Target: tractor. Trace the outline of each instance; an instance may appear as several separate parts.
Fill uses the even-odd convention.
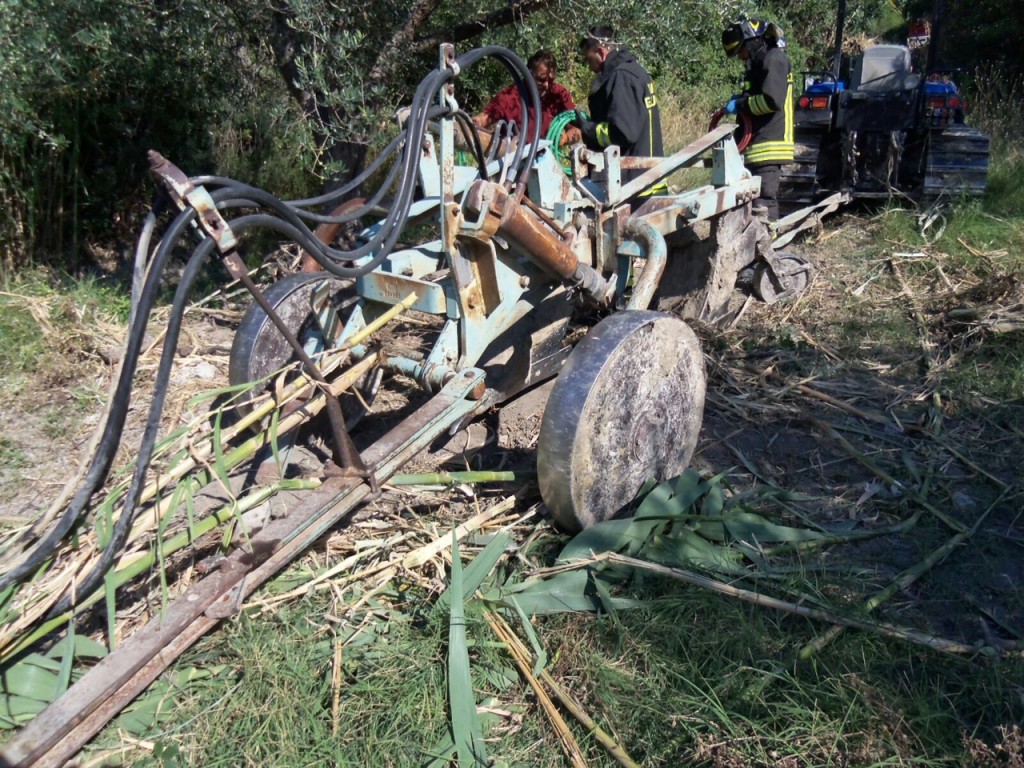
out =
[[[805,72],[803,91],[797,98],[794,113],[795,162],[783,166],[779,202],[787,211],[813,204],[830,194],[849,199],[904,197],[927,202],[942,197],[978,196],[984,193],[989,159],[989,137],[964,122],[964,100],[952,77],[957,70],[945,69],[935,64],[941,9],[936,8],[935,24],[912,23],[906,45],[879,44],[868,48],[850,60],[842,53],[846,3],[840,0],[832,70],[821,72]],[[915,63],[926,45],[928,53],[923,73]]]

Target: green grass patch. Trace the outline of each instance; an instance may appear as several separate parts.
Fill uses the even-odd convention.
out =
[[[95,353],[117,344],[130,310],[130,300],[125,289],[107,283],[95,277],[75,278],[51,274],[37,269],[0,283],[0,387],[15,390],[25,376],[38,376],[50,384],[74,380],[80,372],[79,365],[86,358],[96,359]]]
[[[1024,400],[1024,346],[1017,334],[997,334],[985,339],[983,343],[963,355],[962,359],[945,373],[944,380],[952,393],[977,399],[1002,402]]]

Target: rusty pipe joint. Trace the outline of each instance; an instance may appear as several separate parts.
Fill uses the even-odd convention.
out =
[[[497,234],[513,248],[541,267],[582,291],[587,299],[601,305],[608,303],[609,283],[593,268],[579,260],[576,254],[562,238],[561,233],[552,230],[535,214],[526,207],[521,205],[499,184],[479,179],[470,189],[465,200],[466,220],[478,222],[471,227],[463,227],[462,234],[488,240]]]
[[[657,288],[667,263],[667,247],[663,234],[649,223],[637,218],[631,218],[626,221],[623,234],[637,242],[644,248],[646,259],[642,270],[633,287],[632,295],[626,309],[635,310],[647,309]]]

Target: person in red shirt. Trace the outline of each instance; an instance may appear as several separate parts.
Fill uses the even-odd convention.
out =
[[[564,111],[576,109],[573,98],[567,89],[555,81],[557,66],[554,55],[548,50],[539,50],[528,60],[528,66],[534,78],[540,95],[541,113],[541,139],[545,138],[553,118]],[[528,136],[532,128],[522,120],[520,94],[514,84],[499,91],[472,121],[481,129],[489,129],[500,121],[514,122],[519,126],[519,136]],[[569,125],[563,133],[560,141],[562,145],[577,142],[581,138],[579,129]],[[528,116],[532,119],[532,108],[528,107]]]

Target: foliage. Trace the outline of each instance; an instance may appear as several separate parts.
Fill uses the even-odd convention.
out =
[[[3,0],[0,33],[7,43],[0,57],[5,76],[0,83],[0,237],[6,271],[34,258],[74,271],[87,261],[86,246],[100,240],[122,249],[136,220],[132,212],[150,195],[144,179],[145,150],[155,148],[187,170],[230,173],[287,197],[308,194],[318,179],[354,173],[387,137],[395,108],[408,101],[414,86],[436,62],[436,42],[458,30],[458,50],[486,43],[504,44],[526,57],[542,46],[555,51],[563,79],[579,99],[584,99],[591,76],[578,57],[579,32],[598,20],[612,24],[653,74],[663,94],[710,92],[714,102],[730,94],[741,74],[735,62],[722,57],[718,40],[722,25],[740,13],[771,17],[786,29],[795,69],[824,66],[831,52],[835,9],[832,0],[709,3],[704,0],[611,3],[607,0],[524,0],[517,12],[489,0],[408,4],[403,0],[384,0],[358,5],[296,0],[271,5],[242,0],[212,6],[188,0],[171,7],[94,0],[58,4],[50,0]],[[871,0],[849,4],[848,34],[877,34],[891,26],[900,4]],[[484,66],[463,74],[459,101],[472,112],[509,79],[498,66]]]

